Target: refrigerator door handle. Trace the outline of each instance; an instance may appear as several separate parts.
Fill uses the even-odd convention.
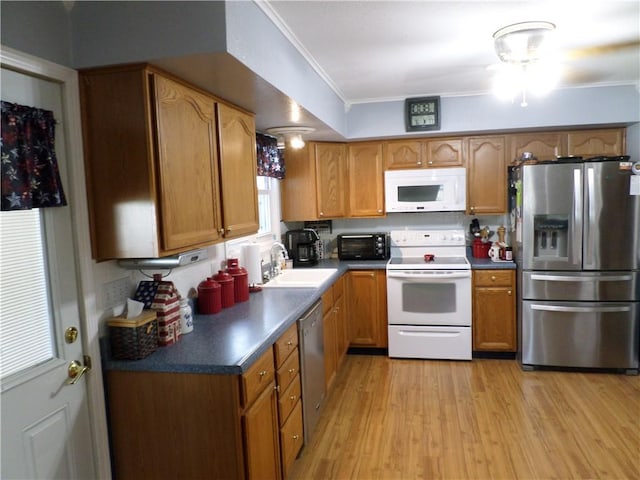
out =
[[[578,313],[605,313],[628,312],[632,309],[628,306],[614,306],[592,307],[575,307],[552,305],[531,304],[531,309],[533,310],[555,312]]]
[[[585,266],[593,266],[594,262],[594,240],[592,237],[591,226],[596,224],[596,216],[594,195],[595,189],[595,172],[593,167],[587,167],[586,184],[585,186],[586,190],[586,200],[585,211],[588,212],[588,220],[585,226],[585,237],[586,242],[585,257],[583,260]]]
[[[604,276],[597,275],[589,276],[571,276],[555,275],[533,274],[530,276],[531,280],[571,282],[591,282],[596,281],[601,282],[628,281],[632,280],[632,275],[626,275]]]
[[[582,197],[582,172],[581,168],[575,168],[573,171],[573,181],[574,185],[573,194],[573,205],[574,209],[573,214],[573,230],[571,233],[571,239],[572,243],[571,248],[571,254],[570,258],[573,265],[577,265],[580,259],[580,253],[582,249],[581,240],[581,235],[583,219],[582,216],[583,212]]]

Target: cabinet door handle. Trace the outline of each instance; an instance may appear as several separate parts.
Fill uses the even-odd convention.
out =
[[[290,347],[290,346],[294,344],[293,343],[291,340],[287,342],[286,345]]]
[[[419,161],[418,160],[417,165],[422,165],[422,163],[423,162]]]
[[[297,440],[301,437],[300,436],[296,434],[297,435],[293,435],[292,438],[293,440]]]
[[[433,165],[433,161],[429,161],[428,164],[429,165]]]
[[[512,291],[511,290],[507,290],[509,291],[507,292],[510,297],[512,295]]]
[[[324,216],[324,213],[321,211],[319,214],[319,216]]]
[[[259,376],[260,378],[264,377],[267,373],[267,372],[268,371],[264,370],[259,372]]]
[[[291,374],[294,374],[296,371],[295,367],[290,369],[287,371]]]
[[[297,396],[296,395],[292,395],[291,397],[290,395],[290,399],[293,403],[294,402],[297,400]]]

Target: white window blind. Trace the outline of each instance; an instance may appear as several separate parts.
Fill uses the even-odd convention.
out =
[[[32,210],[10,211],[0,211],[0,379],[46,361],[53,357],[52,326],[45,259],[45,242],[43,234],[41,212],[38,208]]]
[[[257,176],[258,199],[259,221],[259,229],[257,233],[259,236],[262,235],[271,233],[272,229],[271,224],[271,218],[272,214],[271,209],[271,185],[272,179],[269,177]]]

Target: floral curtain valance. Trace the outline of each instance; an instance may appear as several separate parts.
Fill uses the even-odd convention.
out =
[[[63,206],[67,204],[60,177],[55,150],[55,119],[51,111],[1,101],[1,202],[0,209],[4,211]]]
[[[257,133],[256,135],[257,155],[257,175],[270,177],[280,179],[284,179],[285,175],[285,166],[284,151],[277,148],[277,138]]]

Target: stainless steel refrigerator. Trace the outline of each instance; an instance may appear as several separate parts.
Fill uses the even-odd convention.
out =
[[[616,160],[528,165],[520,168],[521,210],[518,222],[518,258],[520,279],[519,300],[519,358],[525,370],[539,366],[620,369],[632,374],[638,374],[640,334],[640,197],[635,190],[629,161]]]

